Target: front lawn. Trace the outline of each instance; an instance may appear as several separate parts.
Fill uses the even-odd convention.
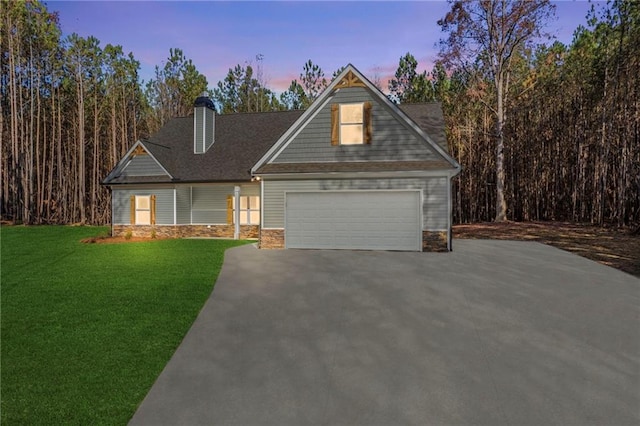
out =
[[[118,244],[83,244],[80,239],[108,233],[108,227],[7,227],[1,229],[1,424],[126,424],[177,347],[210,294],[221,267],[225,250],[245,242],[215,240],[167,240]]]

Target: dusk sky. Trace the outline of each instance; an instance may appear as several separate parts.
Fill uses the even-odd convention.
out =
[[[404,2],[235,2],[99,1],[51,1],[46,4],[50,11],[58,11],[64,37],[74,32],[84,37],[92,35],[99,39],[103,48],[108,43],[121,45],[126,53],[131,52],[141,64],[140,77],[146,81],[153,77],[154,65],[162,65],[168,56],[170,48],[180,48],[206,77],[211,89],[224,78],[229,68],[255,61],[256,55],[263,54],[263,72],[267,87],[280,93],[301,73],[303,65],[309,59],[321,66],[328,78],[339,67],[351,63],[368,77],[379,76],[384,83],[394,74],[401,56],[410,51],[418,60],[420,70],[431,70],[438,51],[436,43],[444,36],[436,22],[451,8],[445,1]],[[556,19],[550,21],[546,30],[568,45],[576,26],[586,23],[586,14],[591,6],[587,1],[556,1]]]

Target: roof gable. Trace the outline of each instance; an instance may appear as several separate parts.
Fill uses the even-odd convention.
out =
[[[216,142],[205,153],[195,154],[193,150],[194,124],[194,116],[174,118],[167,123],[157,132],[144,142],[138,141],[112,171],[103,183],[108,185],[115,184],[165,182],[208,182],[251,181],[250,168],[295,121],[303,111],[285,111],[279,112],[225,114],[216,116],[215,135]],[[165,171],[166,175],[122,176],[122,170],[130,154],[141,144]]]
[[[459,170],[460,166],[447,152],[446,148],[437,143],[404,112],[394,104],[378,89],[359,72],[353,65],[349,64],[332,82],[312,105],[293,124],[272,147],[252,168],[252,173],[256,172],[264,165],[268,163],[291,162],[302,161],[303,156],[308,161],[359,161],[352,155],[344,155],[345,158],[327,158],[327,153],[319,153],[320,159],[313,156],[319,154],[311,146],[312,157],[306,156],[301,152],[296,153],[295,144],[316,131],[324,131],[326,136],[327,119],[326,114],[331,102],[335,100],[346,99],[352,94],[365,95],[376,104],[379,116],[387,116],[395,120],[397,124],[410,133],[411,137],[402,140],[410,144],[414,143],[414,153],[419,146],[415,143],[422,144],[419,159],[424,160],[430,157],[435,160],[443,160],[453,168]],[[357,150],[358,147],[339,146],[346,152]],[[402,153],[400,158],[387,158],[396,161],[407,160],[403,156],[412,150]],[[380,160],[380,158],[359,158],[360,161]],[[294,147],[291,151],[286,151],[292,143]],[[386,153],[393,152],[387,148]],[[318,125],[320,129],[313,128]]]
[[[170,180],[172,177],[163,166],[155,157],[142,141],[137,141],[129,150],[103,182],[104,184],[123,183],[131,181],[148,181],[152,182],[166,180]]]
[[[329,102],[322,107],[315,116],[302,126],[269,162],[270,163],[372,161],[403,161],[414,160],[418,161],[441,160],[440,154],[430,145],[426,143],[403,121],[399,120],[364,87],[351,85],[336,91]],[[331,105],[336,104],[363,103],[368,101],[371,105],[372,136],[370,145],[349,145],[331,146]]]

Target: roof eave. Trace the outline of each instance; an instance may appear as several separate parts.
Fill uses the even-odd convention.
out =
[[[451,177],[451,169],[436,169],[434,170],[396,171],[369,171],[347,172],[301,172],[279,173],[255,173],[261,180],[278,179],[294,180],[324,178],[323,179],[333,178],[337,179],[352,178],[356,179],[363,178],[400,178],[433,177]]]

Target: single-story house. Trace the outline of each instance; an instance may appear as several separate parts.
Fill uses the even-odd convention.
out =
[[[103,181],[111,189],[112,235],[197,237],[256,238],[261,248],[367,249],[427,251],[451,249],[451,179],[460,172],[460,165],[448,154],[441,105],[437,103],[395,105],[352,65],[348,65],[305,111],[247,113],[216,115],[213,102],[204,95],[195,100],[193,116],[174,118],[147,140],[138,140]]]

